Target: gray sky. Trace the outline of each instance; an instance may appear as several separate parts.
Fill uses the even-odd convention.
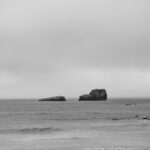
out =
[[[58,95],[64,95],[67,97],[76,97],[82,94],[87,93],[94,88],[106,88],[108,92],[108,96],[150,96],[150,22],[150,0],[12,0],[0,0],[0,98],[39,97],[44,97]]]

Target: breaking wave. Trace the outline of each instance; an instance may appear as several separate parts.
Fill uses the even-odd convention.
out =
[[[60,131],[62,130],[58,128],[48,127],[45,127],[41,128],[28,128],[14,129],[0,129],[0,133],[6,134],[4,133],[8,134],[9,133],[17,133],[24,134],[22,133],[26,134],[28,134],[32,133],[30,134],[37,133],[46,133],[58,131]]]

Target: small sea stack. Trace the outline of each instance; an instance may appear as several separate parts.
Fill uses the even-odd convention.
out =
[[[38,100],[39,101],[66,101],[65,97],[63,96],[56,96],[52,97],[45,98]]]
[[[92,89],[94,90],[90,90],[92,91],[88,94],[81,95],[79,98],[79,101],[102,101],[107,100],[107,94],[105,89]]]

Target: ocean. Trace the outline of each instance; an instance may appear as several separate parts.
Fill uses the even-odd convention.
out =
[[[65,150],[69,149],[76,150],[119,149],[119,147],[126,149],[140,149],[144,150],[150,148],[149,140],[150,138],[150,99],[138,98],[113,98],[106,101],[83,101],[79,101],[76,99],[69,100],[65,102],[40,102],[37,100],[0,100],[0,150]]]

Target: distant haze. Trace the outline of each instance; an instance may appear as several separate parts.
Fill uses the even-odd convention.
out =
[[[150,0],[12,0],[1,0],[0,3],[0,98],[9,98],[44,97],[58,95],[63,95],[67,97],[76,97],[82,94],[90,92],[91,89],[98,88],[105,88],[108,92],[108,96],[129,96],[150,96]]]

